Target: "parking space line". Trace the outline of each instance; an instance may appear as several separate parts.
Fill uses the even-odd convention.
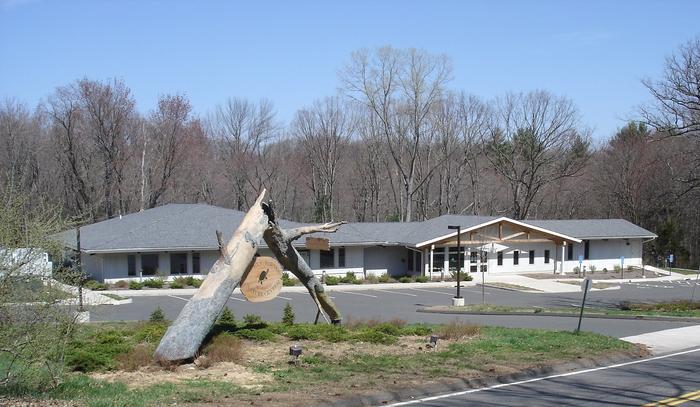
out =
[[[290,301],[294,299],[291,298],[278,295],[276,298],[278,298]]]
[[[391,290],[387,290],[375,289],[372,291],[377,291],[382,292],[396,294],[415,297],[417,296],[416,294],[412,294],[406,293],[398,292]]]
[[[411,290],[420,291],[424,292],[441,294],[446,295],[453,296],[453,293],[449,293],[437,291],[422,289],[414,288],[410,288]]]
[[[337,292],[346,294],[350,294],[362,296],[374,298],[378,298],[378,296],[368,294],[360,293],[349,291],[335,291]]]
[[[230,299],[242,302],[246,302],[246,300],[244,299],[242,299],[231,296],[231,297],[228,298]]]
[[[169,297],[178,299],[184,301],[189,301],[189,299],[187,299],[173,295],[166,295]]]

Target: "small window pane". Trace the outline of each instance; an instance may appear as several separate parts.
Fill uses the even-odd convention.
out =
[[[339,248],[338,251],[338,267],[345,267],[346,263],[345,262],[345,248]]]
[[[334,266],[334,249],[332,249],[328,251],[322,250],[320,252],[320,267],[323,268],[333,268]]]
[[[499,251],[497,254],[497,265],[502,266],[503,264],[503,251]]]
[[[550,250],[544,250],[544,262],[545,264],[549,264],[550,260]]]
[[[519,263],[519,250],[518,252],[517,250],[513,252],[513,263],[514,265],[518,265]]]
[[[530,250],[529,253],[529,264],[534,264],[535,262],[535,252],[534,250]]]
[[[128,263],[128,276],[136,276],[136,256],[134,255],[128,255],[127,259]]]
[[[155,275],[158,270],[159,266],[159,254],[144,254],[140,257],[142,257],[142,271],[143,275]]]
[[[192,273],[195,274],[199,274],[201,273],[200,266],[200,253],[192,253]]]

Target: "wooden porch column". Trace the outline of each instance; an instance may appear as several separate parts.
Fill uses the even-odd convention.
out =
[[[429,273],[431,280],[433,276],[434,264],[434,259],[433,255],[434,251],[434,245],[431,245],[430,249],[429,266]]]
[[[563,242],[562,246],[561,255],[561,263],[560,274],[564,274],[564,268],[565,254],[567,242]]]
[[[443,270],[443,274],[447,274],[450,272],[449,267],[449,248],[450,247],[447,246],[443,247],[444,253]]]

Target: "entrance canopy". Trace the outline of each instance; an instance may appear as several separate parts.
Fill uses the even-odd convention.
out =
[[[573,243],[581,243],[580,239],[526,223],[505,217],[501,217],[473,226],[461,230],[460,243],[464,245],[475,246],[483,246],[483,251],[491,251],[493,248],[491,244],[508,245],[514,243],[553,242],[558,245],[567,245]],[[451,231],[445,235],[416,244],[416,248],[424,248],[432,245],[457,246],[457,231]]]

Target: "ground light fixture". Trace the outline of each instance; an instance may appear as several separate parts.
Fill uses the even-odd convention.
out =
[[[433,335],[430,336],[429,340],[430,346],[431,344],[434,349],[437,349],[438,336],[433,334]]]
[[[303,351],[301,346],[297,344],[295,344],[289,347],[289,355],[294,357],[293,362],[296,366],[297,365],[299,361],[299,357],[302,355]]]
[[[461,282],[462,259],[461,252],[461,225],[449,225],[447,229],[453,230],[457,230],[457,290],[456,295],[453,299],[453,306],[464,306],[464,299],[461,295],[460,289],[461,287],[460,280]]]

